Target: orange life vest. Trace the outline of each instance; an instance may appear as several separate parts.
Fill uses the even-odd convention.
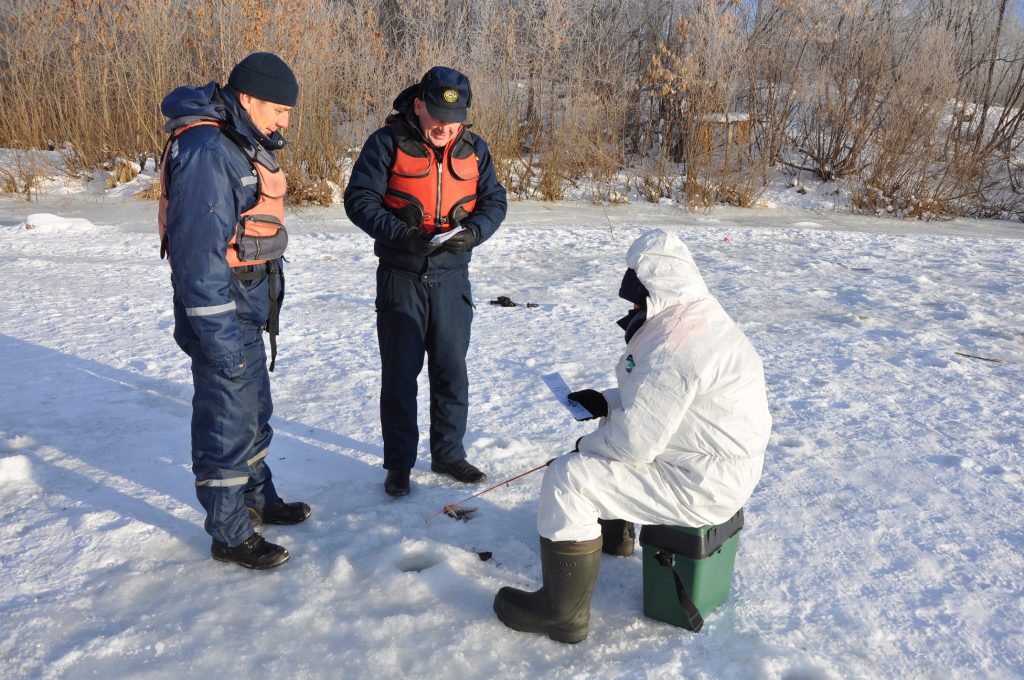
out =
[[[404,123],[397,121],[389,125],[396,140],[396,151],[383,204],[395,212],[412,206],[421,215],[420,228],[428,233],[451,230],[453,221],[460,221],[469,215],[475,207],[479,164],[474,147],[465,128],[444,148],[441,158],[437,158],[432,146],[410,137]]]
[[[283,170],[272,171],[254,159],[249,158],[257,174],[257,203],[241,214],[232,236],[227,242],[226,257],[229,268],[264,264],[283,255],[288,240],[284,222],[284,198],[288,187]],[[161,258],[166,256],[169,260],[167,228],[168,195],[166,188],[166,161],[162,166],[160,199],[158,215],[158,225],[161,242]],[[223,123],[212,121],[199,121],[176,129],[166,143],[162,157],[166,157],[167,151],[174,139],[189,129],[200,126],[211,125],[223,128]]]

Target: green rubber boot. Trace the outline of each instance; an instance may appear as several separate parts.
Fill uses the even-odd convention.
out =
[[[502,587],[496,595],[493,607],[498,618],[508,627],[523,632],[545,633],[553,640],[565,643],[578,643],[587,637],[589,629],[590,602],[599,569],[602,538],[581,542],[554,542],[542,537],[540,547],[543,584],[539,591],[528,592],[508,587]]]

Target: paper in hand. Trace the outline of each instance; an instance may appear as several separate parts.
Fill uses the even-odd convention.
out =
[[[460,225],[446,232],[437,233],[433,237],[430,242],[435,245],[440,245],[456,234],[464,230],[463,226]]]
[[[581,405],[569,399],[568,395],[571,391],[559,373],[555,372],[543,376],[544,382],[560,403],[568,409],[575,419],[579,421],[593,418],[596,416]]]

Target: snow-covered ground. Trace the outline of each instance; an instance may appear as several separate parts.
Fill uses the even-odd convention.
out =
[[[311,503],[314,516],[303,525],[264,531],[293,553],[287,566],[261,574],[211,560],[189,466],[190,378],[187,359],[173,344],[168,270],[157,256],[153,203],[71,192],[28,203],[0,198],[0,677],[584,678],[1024,678],[1024,463],[1024,242],[1021,224],[971,220],[913,223],[857,217],[782,191],[763,209],[687,213],[672,205],[513,204],[505,226],[476,252],[472,266],[476,311],[471,352],[470,458],[499,482],[567,450],[591,425],[575,422],[551,397],[539,378],[558,370],[574,388],[609,386],[623,339],[614,323],[627,304],[615,297],[626,248],[645,227],[670,228],[691,247],[710,287],[750,337],[764,359],[775,426],[761,483],[748,505],[731,596],[698,635],[643,617],[640,558],[604,558],[593,602],[590,638],[575,647],[505,629],[491,613],[492,594],[502,585],[539,586],[535,511],[540,472],[471,501],[479,510],[470,522],[425,518],[479,490],[430,474],[424,444],[410,497],[396,501],[384,495],[377,407],[379,365],[374,328],[372,243],[333,207],[293,211],[281,350],[273,380],[276,434],[269,459],[282,494]],[[487,304],[499,295],[540,306],[504,308]]]

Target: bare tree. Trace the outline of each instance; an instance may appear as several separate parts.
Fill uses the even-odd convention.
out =
[[[123,181],[163,147],[159,102],[175,86],[225,80],[231,65],[253,49],[275,50],[293,65],[302,84],[284,161],[298,201],[332,202],[362,142],[387,117],[396,94],[436,63],[452,66],[470,75],[475,93],[471,122],[490,142],[499,176],[513,195],[559,199],[570,186],[589,186],[596,201],[622,200],[616,189],[623,180],[650,200],[682,195],[690,204],[751,203],[774,165],[850,183],[856,208],[914,216],[1024,213],[1024,166],[1019,159],[1024,111],[1024,28],[1011,0],[625,0],[614,4],[595,0],[247,0],[0,0],[0,145],[28,149],[60,148],[73,173],[108,169],[112,181]],[[34,182],[32,162],[0,178],[3,189],[23,191]]]

